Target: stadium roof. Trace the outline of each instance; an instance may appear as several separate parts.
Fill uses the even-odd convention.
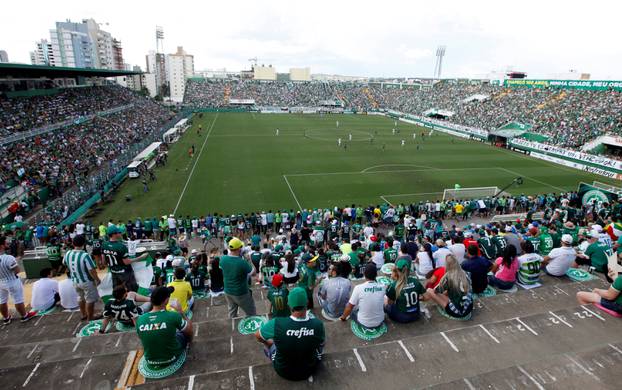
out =
[[[112,77],[139,74],[142,72],[122,70],[96,69],[90,68],[82,68],[62,67],[35,65],[11,63],[0,63],[0,79],[9,77],[17,79],[22,78],[63,78],[86,77]]]

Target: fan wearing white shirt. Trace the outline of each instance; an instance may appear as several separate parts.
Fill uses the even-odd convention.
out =
[[[384,305],[385,286],[383,284],[376,282],[377,269],[374,263],[368,263],[365,268],[364,274],[366,281],[362,284],[356,286],[353,291],[349,301],[340,320],[345,321],[352,313],[352,319],[367,328],[378,328],[385,320]]]
[[[441,239],[437,239],[436,242],[436,246],[439,248],[433,254],[433,256],[436,267],[444,267],[446,262],[446,258],[447,256],[452,254],[452,252],[446,247],[446,243],[445,241]]]
[[[461,265],[464,260],[465,260],[465,256],[466,250],[465,246],[463,243],[464,237],[461,235],[455,235],[452,240],[453,244],[448,247],[450,251],[456,258]]]
[[[60,298],[60,304],[64,310],[77,310],[79,307],[79,297],[75,288],[73,282],[70,277],[58,282],[58,291]]]
[[[546,273],[552,276],[560,277],[565,275],[567,271],[571,268],[575,261],[576,257],[576,252],[574,248],[572,248],[573,237],[568,234],[564,234],[561,238],[562,247],[553,249],[547,256],[545,256],[542,262],[545,268]]]
[[[39,311],[46,311],[53,308],[60,300],[58,282],[51,278],[52,274],[52,268],[45,268],[40,271],[40,279],[33,284],[32,291],[31,304],[32,310]]]

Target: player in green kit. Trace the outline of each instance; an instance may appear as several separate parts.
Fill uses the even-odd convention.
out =
[[[303,288],[296,287],[289,294],[287,303],[292,312],[291,317],[276,317],[267,322],[255,334],[258,341],[265,345],[264,350],[267,357],[271,359],[274,368],[278,375],[288,380],[304,380],[313,375],[321,359],[325,337],[324,324],[316,318],[310,318],[307,313],[307,295]]]
[[[290,310],[287,304],[287,300],[289,292],[286,286],[284,286],[283,279],[283,275],[279,273],[272,277],[272,286],[268,292],[267,297],[270,303],[269,308],[272,318],[277,317],[288,317],[290,314]]]

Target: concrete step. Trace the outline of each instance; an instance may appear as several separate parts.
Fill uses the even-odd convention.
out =
[[[575,295],[577,291],[589,290],[604,283],[599,280],[594,280],[586,283],[572,283],[544,286],[537,289],[495,296],[476,301],[476,309],[471,320],[466,322],[448,320],[437,313],[434,305],[430,305],[431,318],[422,320],[410,325],[397,324],[387,319],[388,332],[380,341],[385,341],[454,329],[458,327],[494,322],[506,319],[576,306]],[[47,362],[82,357],[87,357],[107,353],[120,353],[139,348],[140,344],[134,333],[114,333],[83,338],[73,338],[76,327],[72,322],[58,326],[36,325],[1,334],[3,345],[0,349],[0,355],[8,366],[28,365],[37,358]],[[210,349],[228,352],[230,357],[240,351],[250,351],[255,344],[254,337],[241,335],[236,329],[241,318],[231,320],[227,318],[212,319],[209,313],[206,321],[194,321],[195,341],[210,343]],[[325,322],[327,339],[332,340],[327,347],[327,352],[340,350],[345,347],[364,345],[368,344],[351,333],[348,322]],[[201,314],[200,309],[195,311],[197,320]],[[207,306],[211,312],[218,306]],[[223,359],[214,364],[225,364]],[[319,316],[319,310],[315,309],[315,314]],[[222,368],[214,366],[214,370]],[[22,335],[15,335],[21,331]]]
[[[456,323],[452,329],[390,339],[385,335],[376,342],[350,345],[340,337],[327,336],[326,352],[323,367],[314,377],[313,387],[326,386],[330,388],[368,388],[381,386],[390,375],[392,387],[397,389],[430,386],[482,376],[479,380],[489,380],[484,374],[517,366],[529,367],[537,360],[553,355],[571,356],[598,346],[611,348],[610,356],[598,355],[598,359],[581,365],[592,371],[602,366],[622,362],[622,335],[619,331],[622,321],[599,312],[594,308],[574,305],[564,309],[482,324],[470,323]],[[133,334],[123,334],[121,341],[113,345],[100,342],[108,336],[84,338],[69,351],[60,349],[57,354],[67,359],[58,361],[48,361],[51,355],[44,356],[35,348],[29,364],[0,369],[4,388],[21,388],[24,384],[51,387],[112,389],[121,375],[128,354],[117,352]],[[145,388],[162,388],[187,386],[191,378],[197,388],[296,388],[311,385],[307,382],[291,383],[283,380],[276,375],[258,343],[248,336],[243,344],[235,345],[233,353],[222,340],[202,339],[198,337],[192,345],[187,362],[174,378],[146,383]],[[76,357],[73,352],[90,348],[91,355]],[[2,360],[20,357],[5,354]]]
[[[332,388],[357,389],[377,388],[390,382],[391,389],[423,388],[437,385],[443,388],[463,388],[469,390],[483,388],[548,388],[549,382],[555,385],[550,388],[580,388],[572,385],[574,375],[582,388],[612,389],[622,377],[622,372],[616,369],[622,362],[622,335],[619,331],[620,320],[592,314],[580,306],[562,310],[483,325],[476,325],[445,331],[326,353],[322,366],[313,377],[313,382],[289,382],[278,377],[265,357],[241,360],[239,366],[208,373],[204,367],[210,358],[207,348],[200,348],[205,353],[201,360],[189,360],[175,378],[161,381],[149,381],[137,389],[188,388],[190,383],[195,388],[264,389]],[[532,373],[541,387],[536,386],[523,371]],[[223,351],[216,351],[211,359],[220,359]],[[472,387],[462,378],[473,378]]]

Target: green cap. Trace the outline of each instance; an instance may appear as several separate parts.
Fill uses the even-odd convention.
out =
[[[296,287],[289,292],[288,297],[288,306],[291,308],[302,307],[306,308],[308,300],[306,291],[301,287]]]
[[[409,264],[408,260],[403,258],[401,259],[400,259],[396,262],[396,266],[399,270],[400,269],[408,268]]]
[[[110,236],[114,234],[121,233],[120,229],[115,225],[112,225],[108,227],[106,233],[107,231],[107,235]]]

